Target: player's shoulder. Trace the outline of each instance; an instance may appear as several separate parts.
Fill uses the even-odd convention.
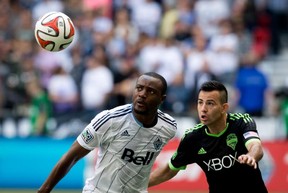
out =
[[[177,127],[177,124],[176,119],[167,113],[165,113],[162,111],[158,109],[158,118],[162,120],[166,123],[171,125],[175,127]]]
[[[199,123],[194,126],[190,128],[185,131],[185,136],[190,135],[196,135],[200,133],[202,133],[202,132],[206,126],[202,123]]]
[[[124,104],[126,105],[121,105],[108,110],[107,109],[107,113],[116,114],[131,113],[132,111],[132,104]]]
[[[96,115],[94,119],[91,121],[95,123],[95,122],[99,123],[99,122],[103,123],[108,121],[112,119],[114,120],[115,119],[120,118],[128,114],[132,113],[132,105],[128,104],[127,105],[123,105],[115,107],[111,109],[104,110]]]
[[[229,113],[228,115],[228,119],[230,122],[234,122],[238,123],[240,122],[249,123],[253,123],[254,121],[252,117],[247,113]]]

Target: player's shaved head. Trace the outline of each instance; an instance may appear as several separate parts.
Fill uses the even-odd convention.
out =
[[[220,99],[221,103],[227,103],[228,101],[228,93],[226,87],[221,83],[217,81],[213,80],[211,81],[210,81],[203,83],[200,89],[199,88],[199,92],[202,91],[210,92],[211,91],[219,91],[220,93],[221,98]]]
[[[150,76],[152,77],[160,80],[162,84],[162,88],[161,92],[163,92],[160,94],[165,95],[167,91],[167,83],[164,77],[159,74],[155,72],[147,72],[142,75]]]

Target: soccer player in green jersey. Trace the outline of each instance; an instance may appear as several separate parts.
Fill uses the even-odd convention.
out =
[[[186,131],[176,151],[168,163],[163,167],[157,169],[150,175],[149,186],[153,186],[159,184],[172,178],[181,170],[185,169],[188,164],[197,163],[205,173],[209,188],[209,193],[241,193],[245,192],[262,193],[268,193],[261,175],[258,165],[259,160],[263,157],[263,150],[259,136],[257,131],[255,122],[248,114],[234,113],[228,113],[229,104],[228,103],[228,95],[227,90],[224,85],[216,81],[210,81],[203,84],[200,89],[198,95],[198,103],[197,105],[198,115],[201,122],[193,128]]]

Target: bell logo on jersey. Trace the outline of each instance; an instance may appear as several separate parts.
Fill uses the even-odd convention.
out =
[[[135,152],[131,149],[125,148],[125,149],[121,157],[121,159],[126,160],[124,161],[132,162],[137,165],[149,165],[149,164],[152,159],[154,155],[154,152],[147,152],[145,156],[134,156]]]

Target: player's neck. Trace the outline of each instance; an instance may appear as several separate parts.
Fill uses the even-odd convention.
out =
[[[141,114],[133,113],[134,119],[140,124],[144,127],[152,127],[156,125],[157,123],[157,114],[148,114],[150,115],[145,114]]]

